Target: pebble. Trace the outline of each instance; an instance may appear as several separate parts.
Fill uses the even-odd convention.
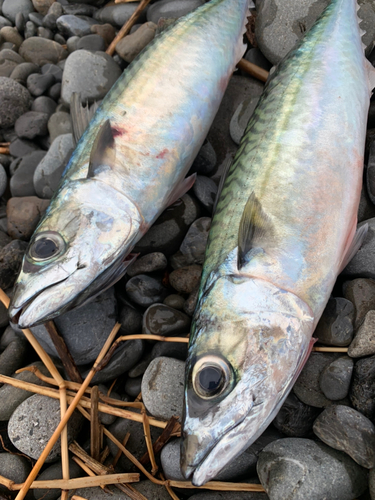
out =
[[[62,466],[61,461],[46,468],[38,477],[38,481],[54,480],[63,479]],[[37,488],[32,490],[35,500],[39,500],[43,497],[43,500],[57,500],[61,494],[61,490],[52,488],[50,490]],[[75,462],[71,459],[69,459],[69,476],[71,479],[75,478],[82,477],[82,470],[80,466]]]
[[[22,157],[16,171],[10,181],[10,189],[13,197],[19,197],[36,196],[33,184],[33,177],[36,168],[47,152],[43,151],[35,151]]]
[[[1,28],[0,33],[1,37],[7,42],[14,44],[17,50],[21,45],[24,39],[23,38],[19,33],[17,29],[12,27],[4,26],[6,27]]]
[[[12,26],[11,20],[10,22],[7,18],[6,18],[0,15],[0,28],[1,28],[5,26]]]
[[[111,492],[109,493],[98,487],[85,488],[77,489],[73,494],[81,496],[87,500],[132,500],[129,496],[121,491],[118,490],[112,486],[106,488]],[[138,483],[133,483],[132,485],[134,489],[140,492],[145,498],[155,500],[170,500],[170,496],[165,487],[152,483],[151,481],[145,480]]]
[[[198,286],[197,289],[191,293],[187,299],[186,300],[184,304],[183,310],[187,315],[192,317],[195,310],[198,299],[199,290]]]
[[[13,126],[18,118],[30,108],[32,101],[30,94],[21,84],[10,78],[4,77],[0,77],[0,128],[8,128]]]
[[[50,87],[47,93],[49,97],[56,101],[58,101],[60,97],[61,93],[61,88],[62,86],[60,82],[56,83]]]
[[[32,62],[40,66],[49,63],[56,64],[60,61],[67,58],[68,54],[67,50],[63,48],[60,44],[52,40],[39,37],[30,37],[23,42],[19,50],[20,55],[28,62]]]
[[[127,270],[127,275],[131,277],[141,274],[147,273],[151,273],[157,271],[164,270],[168,265],[167,259],[163,253],[159,252],[154,252],[147,255],[145,255],[137,259]]]
[[[110,24],[108,23],[104,23],[106,24],[96,24],[92,26],[91,27],[91,32],[97,34],[103,38],[107,47],[109,45],[115,37],[116,35],[116,31],[114,27]]]
[[[140,376],[143,375],[151,361],[152,361],[151,355],[150,353],[146,351],[142,358],[133,368],[128,371],[127,375],[132,378],[135,378]]]
[[[164,253],[167,257],[177,251],[182,242],[189,227],[200,215],[200,209],[198,203],[186,193],[175,203],[166,209],[148,231],[137,243],[134,249],[136,253],[146,254],[158,251]]]
[[[354,307],[354,327],[357,331],[363,322],[368,311],[375,309],[375,280],[359,278],[344,284],[344,296],[351,301]]]
[[[17,370],[23,366],[26,360],[27,352],[29,350],[29,346],[25,343],[23,339],[17,338],[10,343],[0,355],[0,374],[10,376]]]
[[[99,21],[103,23],[108,23],[113,26],[122,27],[125,22],[127,22],[136,9],[138,7],[134,4],[130,3],[123,3],[121,4],[113,5],[109,5],[99,10],[94,14],[94,18]],[[142,15],[139,19],[140,23],[145,18]]]
[[[41,69],[42,74],[49,74],[53,75],[55,82],[61,82],[62,78],[62,74],[63,72],[61,68],[57,65],[48,63],[44,65],[43,65]]]
[[[26,480],[28,476],[31,471],[31,463],[24,457],[16,454],[6,453],[0,453],[0,466],[1,476],[2,476],[16,483],[22,483]],[[4,486],[0,485],[0,491],[4,493],[10,491]]]
[[[374,500],[375,498],[375,468],[373,469],[371,469],[369,473],[369,490],[371,499]]]
[[[125,391],[130,397],[135,398],[138,396],[141,391],[142,376],[138,376],[140,377],[133,378],[129,377],[126,382],[124,386]]]
[[[163,304],[154,304],[147,309],[143,317],[142,333],[167,336],[172,336],[178,334],[188,333],[189,331],[191,321],[189,317],[180,311],[174,309]]]
[[[284,438],[269,444],[260,454],[257,469],[260,480],[271,500],[303,500],[310,499],[353,500],[362,494],[367,488],[366,472],[348,456],[321,443],[301,438]]]
[[[311,434],[314,422],[320,411],[319,409],[308,405],[299,400],[295,394],[292,391],[287,398],[273,421],[273,425],[282,433],[289,437],[305,437]]]
[[[77,49],[79,50],[104,51],[105,51],[106,47],[106,45],[104,39],[99,35],[92,34],[88,34],[85,36],[81,37],[77,44]],[[90,30],[91,32],[91,28],[90,26]]]
[[[19,271],[21,264],[27,245],[24,241],[17,240],[12,241],[0,250],[0,288],[5,290],[13,286]]]
[[[53,31],[48,28],[42,26],[37,28],[37,36],[47,39],[53,40],[54,36]]]
[[[50,136],[51,144],[58,136],[72,133],[72,124],[70,114],[66,112],[62,111],[58,111],[50,116],[48,123],[48,129]]]
[[[323,344],[340,347],[349,345],[353,337],[353,331],[354,307],[352,301],[339,297],[329,299],[329,300],[315,330],[314,335]]]
[[[85,35],[89,35],[91,32],[91,26],[97,23],[93,18],[86,16],[62,15],[57,19],[56,24],[59,31],[64,35],[69,37],[72,36],[77,36],[81,37]]]
[[[358,219],[358,223],[365,221],[371,218],[375,217],[375,207],[373,203],[371,201],[367,193],[367,190],[365,186],[363,186],[361,193],[360,201],[358,211],[357,217]]]
[[[25,39],[32,38],[30,37],[35,37],[37,33],[37,28],[34,22],[30,21],[27,21],[26,24],[24,33]]]
[[[206,246],[211,223],[211,218],[207,217],[202,217],[193,222],[188,231],[180,247],[180,251],[184,258],[186,264],[203,264]]]
[[[256,492],[222,491],[219,492],[207,492],[195,494],[190,497],[189,496],[189,500],[270,500],[266,493],[260,492]]]
[[[353,258],[345,268],[342,273],[345,277],[351,278],[355,278],[359,277],[364,278],[375,278],[375,262],[373,258],[375,250],[375,217],[366,221],[360,223],[357,227],[360,228],[363,224],[368,224],[368,231],[360,248]]]
[[[174,294],[170,294],[172,295],[169,295],[164,299],[163,304],[164,304],[170,307],[178,310],[182,310],[185,302],[185,299],[180,295]]]
[[[372,421],[375,417],[375,356],[371,356],[357,361],[354,366],[352,383],[349,394],[350,400],[354,408]]]
[[[348,394],[352,376],[354,364],[352,359],[347,356],[343,356],[333,361],[324,368],[321,374],[319,384],[324,395],[331,401],[338,401],[347,397]]]
[[[36,11],[42,15],[44,15],[43,16],[47,14],[49,9],[53,3],[55,1],[53,0],[31,0],[33,1],[33,5]]]
[[[60,181],[62,173],[74,149],[72,134],[63,134],[56,137],[46,155],[36,168],[34,175],[34,187],[37,194],[42,198],[50,199],[52,196]]]
[[[0,197],[1,195],[2,197],[6,190],[8,182],[7,175],[3,165],[1,163],[0,165]]]
[[[33,196],[19,198],[15,197],[9,199],[7,205],[7,233],[13,238],[18,238],[24,240],[29,240],[37,225],[41,217],[49,205],[49,201]],[[24,251],[27,245],[21,247],[19,251]],[[21,264],[21,260],[17,261],[17,266]]]
[[[61,417],[60,410],[60,401],[41,395],[35,394],[23,402],[14,412],[9,420],[8,429],[9,438],[16,447],[23,453],[37,460],[60,422]],[[68,431],[68,443],[76,438],[80,430],[82,423],[82,417],[76,410],[70,418],[67,425]],[[55,461],[61,454],[61,443],[59,438],[49,454],[45,462],[48,463]]]
[[[337,355],[334,353],[326,353],[312,352],[296,382],[293,388],[294,392],[299,399],[306,404],[314,407],[321,408],[329,405],[330,403],[323,393],[320,388],[319,381],[320,375],[326,366],[336,359]]]
[[[193,173],[197,173],[201,175],[208,175],[212,174],[214,169],[216,165],[217,160],[215,151],[210,142],[206,139],[193,162],[193,163],[189,171],[188,175],[192,175]]]
[[[43,25],[43,20],[44,18],[42,14],[35,12],[33,12],[29,14],[29,20],[33,22],[37,28]]]
[[[268,71],[272,68],[272,64],[263,54],[259,48],[250,48],[246,53],[244,57],[244,59],[250,62],[259,66],[267,71]]]
[[[33,6],[30,0],[4,0],[1,10],[3,15],[13,23],[15,23],[16,16],[20,11],[27,19],[27,15],[34,10]]]
[[[0,421],[8,421],[13,413],[20,404],[34,394],[34,393],[5,384],[0,387],[0,396],[1,400],[0,411]],[[18,374],[13,375],[13,378],[18,380],[43,386],[47,385],[30,371],[25,371]],[[38,361],[31,364],[37,367],[43,374],[49,377],[50,374],[42,362]]]
[[[141,274],[130,279],[126,285],[126,292],[130,300],[143,307],[148,307],[153,304],[162,302],[166,296],[168,292],[159,280],[149,276]]]
[[[143,376],[142,383],[142,398],[147,410],[155,417],[168,420],[174,415],[181,416],[183,407],[184,386],[185,364],[183,361],[165,357],[160,357],[154,359],[149,365]]]
[[[41,96],[44,93],[54,84],[54,79],[53,75],[49,74],[44,75],[36,73],[37,74],[31,74],[27,79],[27,87],[31,95],[35,97]]]
[[[34,151],[40,150],[40,147],[39,147],[33,142],[25,139],[21,139],[17,138],[11,142],[9,149],[11,155],[17,158],[22,157]]]
[[[0,77],[10,77],[15,68],[17,67],[17,63],[6,59],[2,59],[4,60],[0,60]],[[1,32],[0,35],[1,37]]]
[[[142,329],[142,315],[139,311],[129,304],[125,304],[122,308],[120,314],[119,321],[121,324],[121,330],[124,335],[131,335],[141,333]]]
[[[194,184],[193,189],[194,194],[203,206],[209,213],[211,216],[216,198],[218,188],[215,182],[211,178],[204,176],[198,175]]]
[[[61,96],[63,102],[69,104],[73,92],[80,92],[82,101],[91,103],[104,97],[121,74],[121,70],[109,55],[101,52],[93,53],[86,50],[79,50],[70,54],[66,62],[63,73]]]
[[[202,272],[202,266],[196,264],[191,266],[183,267],[173,271],[169,276],[169,281],[172,287],[179,292],[189,294],[198,288]]]
[[[367,313],[363,322],[359,328],[355,336],[348,349],[348,355],[355,358],[375,354],[375,311],[370,309]]]
[[[322,412],[316,420],[313,427],[314,432],[321,440],[332,448],[345,452],[356,462],[363,467],[370,469],[375,466],[375,427],[370,420],[357,411],[346,406],[336,405],[326,409]]]
[[[231,137],[236,144],[239,145],[248,123],[258,103],[261,93],[260,90],[258,95],[247,99],[240,104],[233,115],[230,124],[230,133]]]
[[[40,96],[35,99],[32,105],[32,111],[36,111],[40,112],[45,113],[49,116],[51,116],[55,111],[57,106],[55,101],[52,99],[46,96]]]
[[[18,118],[15,124],[15,129],[16,133],[19,138],[33,139],[38,136],[42,136],[47,134],[47,127],[48,117],[46,114],[33,111],[28,111]],[[29,79],[30,78],[35,75],[30,75]],[[34,76],[40,76],[39,74]]]
[[[20,64],[19,64],[15,67],[10,75],[10,79],[11,78],[19,83],[25,86],[28,76],[34,73],[38,73],[40,70],[39,66],[33,63],[25,62]]]
[[[92,5],[81,3],[72,3],[70,4],[62,5],[61,8],[61,14],[64,13],[64,14],[73,15],[79,15],[92,17],[98,10],[98,8]]]
[[[133,33],[128,35],[118,42],[116,46],[116,51],[118,55],[128,63],[132,62],[135,57],[153,40],[156,31],[157,25],[152,22],[147,22],[138,29]]]
[[[4,247],[9,243],[12,241],[11,237],[7,234],[1,230],[0,231],[0,249]],[[6,320],[6,322],[3,326],[2,323],[1,318],[0,320],[0,327],[5,326],[9,323]],[[1,315],[2,309],[0,305],[0,319],[1,317]]]
[[[160,18],[171,18],[176,19],[187,14],[205,3],[203,0],[162,0],[150,6],[147,12],[147,20],[153,22],[157,24]]]
[[[177,359],[185,361],[187,357],[187,352],[188,344],[180,342],[156,342],[152,349],[151,354],[151,358],[154,359],[160,357],[168,357]]]

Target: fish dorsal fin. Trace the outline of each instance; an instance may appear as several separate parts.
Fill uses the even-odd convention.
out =
[[[81,102],[81,94],[79,93],[73,92],[71,98],[70,106],[70,110],[73,132],[73,137],[76,145],[78,143],[81,137],[85,131],[91,119],[97,108],[98,107],[93,107],[92,111],[90,111],[88,104],[84,107]]]
[[[245,206],[245,208],[240,221],[238,241],[238,248],[237,267],[239,271],[246,263],[246,257],[250,250],[256,246],[261,245],[259,240],[272,231],[272,224],[269,218],[264,212],[260,203],[254,192],[250,196]]]
[[[221,175],[215,200],[213,208],[213,215],[216,211],[216,210],[219,198],[224,185],[225,180],[230,167],[233,161],[233,158],[228,158],[225,160],[225,164],[224,166],[222,175]]]
[[[101,171],[103,166],[112,168],[115,166],[116,154],[114,138],[109,118],[102,124],[93,144],[92,150],[91,150],[89,167],[87,177],[94,177]]]

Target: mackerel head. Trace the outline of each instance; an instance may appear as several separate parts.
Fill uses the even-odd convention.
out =
[[[356,233],[357,212],[362,184],[364,147],[370,94],[375,82],[374,69],[364,57],[355,0],[333,0],[303,40],[278,67],[270,78],[245,132],[224,183],[211,226],[197,305],[193,320],[187,361],[182,453],[182,471],[197,487],[215,477],[225,465],[252,444],[271,422],[291,389],[311,351],[312,334],[328,300],[338,274],[358,248],[364,236],[363,230]]]
[[[248,10],[248,0],[213,0],[181,19],[155,39],[125,71],[106,97],[80,139],[67,167],[58,190],[30,241],[14,291],[9,312],[12,321],[25,328],[47,321],[76,306],[81,305],[122,277],[134,257],[130,252],[136,243],[165,208],[191,188],[195,177],[184,179],[206,136],[218,108],[231,75],[245,48],[243,38]],[[87,123],[77,99],[70,109],[75,118],[74,128],[78,140]]]

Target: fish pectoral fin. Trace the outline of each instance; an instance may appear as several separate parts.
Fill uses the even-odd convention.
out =
[[[81,94],[73,91],[71,98],[70,105],[70,109],[73,132],[73,138],[75,142],[75,146],[77,144],[88,126],[92,118],[96,111],[97,107],[96,102],[90,111],[88,104],[84,107],[81,102]]]
[[[101,167],[105,166],[111,168],[115,167],[116,156],[115,143],[110,121],[108,118],[102,125],[94,141],[91,152],[88,172],[87,177],[95,177],[95,175],[101,171]]]
[[[358,251],[362,245],[368,231],[368,225],[367,223],[362,226],[358,228],[350,244],[347,248],[343,257],[341,265],[339,271],[341,273]]]
[[[245,208],[241,218],[239,229],[238,242],[237,267],[239,271],[246,263],[246,257],[252,248],[259,247],[263,247],[262,242],[267,234],[267,241],[274,232],[272,222],[262,208],[261,204],[256,196],[254,192],[252,192],[245,206]]]
[[[196,179],[196,173],[195,173],[190,176],[186,178],[176,186],[175,187],[170,194],[168,198],[167,206],[169,206],[176,202],[176,201],[180,198],[188,191],[189,191],[194,184]]]

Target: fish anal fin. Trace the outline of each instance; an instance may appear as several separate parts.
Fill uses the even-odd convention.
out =
[[[70,112],[72,124],[73,133],[73,137],[76,144],[77,144],[88,126],[98,106],[95,102],[90,111],[88,103],[85,108],[81,102],[81,93],[73,92],[71,97],[70,106]]]
[[[366,223],[357,229],[352,240],[348,246],[346,247],[340,268],[339,273],[341,273],[361,247],[366,236],[368,231],[368,224]]]
[[[91,152],[88,173],[88,177],[96,177],[94,176],[100,172],[102,166],[108,167],[112,169],[115,165],[116,158],[115,143],[110,121],[108,118],[102,125],[94,141]]]
[[[175,187],[170,194],[168,199],[167,206],[169,206],[173,204],[180,198],[188,191],[189,191],[194,184],[197,176],[196,172],[190,176],[186,178],[176,186]]]
[[[254,192],[250,196],[245,206],[240,222],[238,240],[238,248],[237,267],[239,271],[246,263],[246,257],[252,248],[257,246],[261,246],[262,239],[267,235],[267,237],[272,234],[273,230],[272,222],[262,208],[261,204]]]

